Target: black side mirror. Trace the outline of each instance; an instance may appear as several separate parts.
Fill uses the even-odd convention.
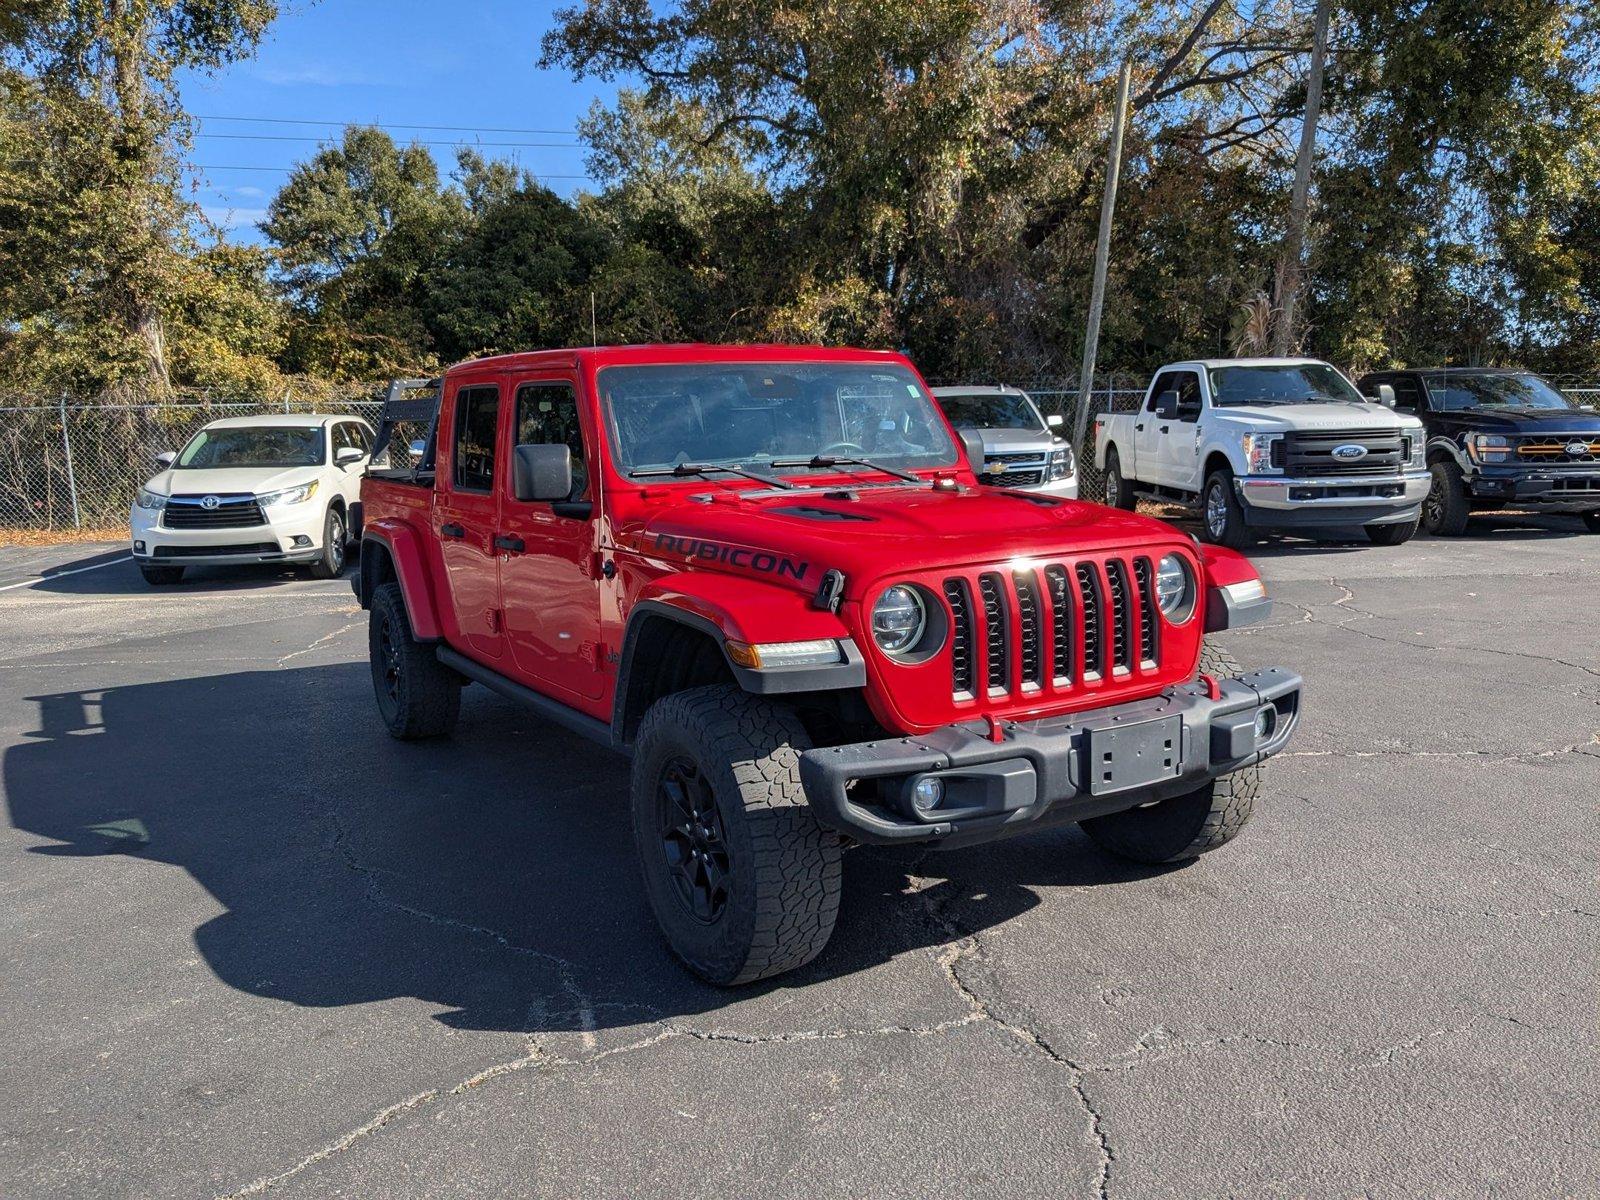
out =
[[[555,502],[568,500],[572,488],[572,465],[570,448],[564,444],[526,444],[515,447],[513,485],[514,495],[520,501]]]
[[[1175,391],[1167,391],[1157,395],[1154,412],[1158,419],[1165,420],[1178,419],[1180,409],[1179,402],[1179,393]]]
[[[974,430],[962,428],[958,431],[972,472],[981,477],[985,468],[985,455],[981,435]]]

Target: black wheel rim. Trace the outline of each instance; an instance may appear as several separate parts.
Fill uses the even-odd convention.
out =
[[[387,700],[391,710],[398,707],[400,697],[402,662],[400,649],[391,618],[384,616],[379,625],[379,652],[378,663],[382,697]]]
[[[1442,522],[1443,508],[1443,499],[1441,482],[1436,474],[1433,480],[1424,504],[1424,521],[1431,528],[1436,527]]]
[[[1107,475],[1105,483],[1106,502],[1108,506],[1114,507],[1118,506],[1120,498],[1119,480],[1114,468]]]
[[[342,569],[345,556],[344,542],[345,534],[342,520],[337,513],[330,513],[327,531],[329,560],[336,573]]]
[[[657,791],[661,843],[674,893],[687,914],[702,924],[715,924],[725,912],[729,898],[730,878],[729,853],[720,814],[709,783],[696,765],[685,756],[674,756],[662,766]]]

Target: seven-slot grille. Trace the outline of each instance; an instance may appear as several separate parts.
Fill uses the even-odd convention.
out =
[[[259,526],[267,523],[259,503],[253,495],[182,496],[174,495],[169,498],[164,510],[162,523],[166,528],[181,529],[217,529]],[[215,500],[214,505],[207,507],[205,500]]]
[[[1600,438],[1592,435],[1572,435],[1568,436],[1528,436],[1517,439],[1516,450],[1519,458],[1531,462],[1542,462],[1554,465],[1570,464],[1575,465],[1592,465],[1600,461]],[[1584,452],[1576,455],[1569,453],[1568,446],[1585,446]]]
[[[1330,430],[1326,431],[1290,431],[1284,435],[1284,474],[1294,477],[1393,474],[1405,469],[1410,440],[1398,430]],[[1358,456],[1344,447],[1359,446],[1363,452]]]
[[[952,695],[961,700],[1032,693],[1048,685],[1059,688],[1112,676],[1120,677],[1158,669],[1161,631],[1155,589],[1153,560],[1143,556],[983,571],[944,579],[941,590],[951,610]]]

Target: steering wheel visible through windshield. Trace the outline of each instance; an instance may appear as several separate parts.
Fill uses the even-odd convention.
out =
[[[734,465],[757,469],[774,460],[865,457],[904,470],[954,466],[957,460],[954,444],[932,399],[910,371],[891,364],[821,363],[718,363],[714,364],[606,367],[599,372],[598,384],[616,463],[622,472],[664,469],[687,463]]]
[[[1211,369],[1209,375],[1214,404],[1219,406],[1266,405],[1339,402],[1368,403],[1346,378],[1331,365],[1320,363],[1303,363],[1220,367]]]

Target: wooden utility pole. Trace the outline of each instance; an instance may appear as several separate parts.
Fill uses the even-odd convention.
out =
[[[1130,85],[1131,64],[1125,61],[1119,74],[1115,107],[1100,219],[1090,306],[1088,312],[1084,351],[1081,367],[1073,446],[1081,453],[1084,446],[1091,403],[1091,393],[1096,364],[1097,347],[1108,265],[1110,238],[1118,184]]]
[[[1274,333],[1273,352],[1279,356],[1288,356],[1296,347],[1297,304],[1302,286],[1302,263],[1308,219],[1309,191],[1321,103],[1331,0],[1318,0],[1314,21],[1314,34],[1304,116],[1293,184],[1288,222],[1277,271],[1277,320]]]

